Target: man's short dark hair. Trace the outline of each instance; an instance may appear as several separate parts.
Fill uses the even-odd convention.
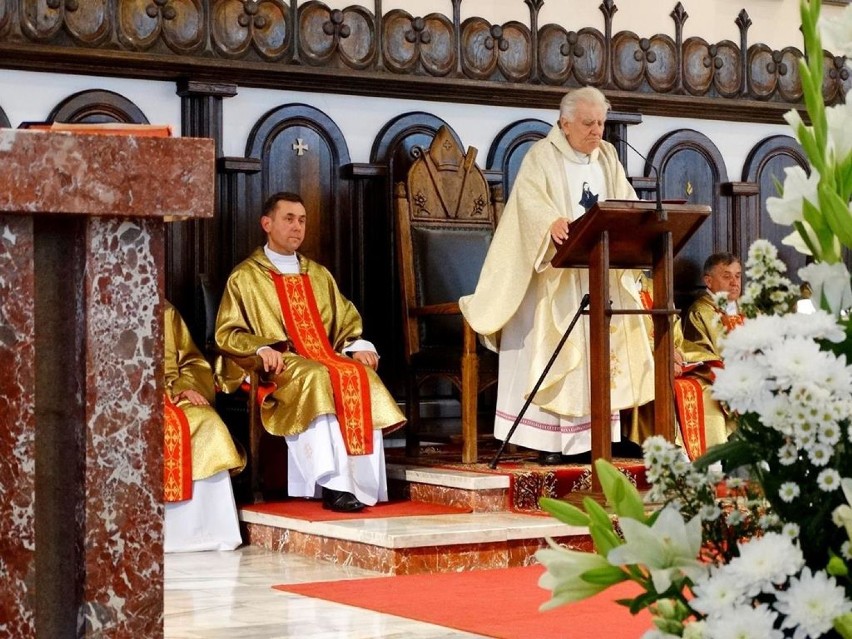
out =
[[[263,204],[261,216],[271,216],[279,201],[293,202],[301,204],[304,206],[304,202],[301,196],[297,193],[285,191],[281,191],[273,194],[268,197]]]
[[[740,263],[740,259],[732,253],[726,252],[719,252],[711,255],[706,259],[703,268],[703,275],[710,275],[712,270],[718,265],[728,266],[735,263]]]

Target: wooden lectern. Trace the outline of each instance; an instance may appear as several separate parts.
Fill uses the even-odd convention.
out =
[[[674,352],[671,328],[671,316],[678,313],[673,304],[673,258],[710,214],[710,207],[702,205],[663,204],[661,213],[654,202],[644,201],[609,200],[597,204],[584,215],[570,225],[569,237],[559,248],[551,263],[555,267],[589,267],[590,323],[591,444],[591,459],[611,459],[610,417],[611,413],[610,382],[610,322],[613,314],[651,314],[653,319],[655,378],[654,433],[674,441],[674,412],[673,379]],[[652,268],[654,291],[654,309],[611,309],[608,272],[611,268]],[[600,493],[602,487],[592,464],[592,493]]]

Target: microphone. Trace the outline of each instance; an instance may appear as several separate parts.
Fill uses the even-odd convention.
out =
[[[655,189],[656,197],[656,210],[658,221],[663,222],[667,220],[667,214],[662,205],[661,183],[660,174],[657,168],[650,162],[646,156],[641,153],[632,145],[616,133],[612,132],[609,136],[617,142],[623,143],[645,161],[647,166],[649,166],[653,169],[656,183]]]

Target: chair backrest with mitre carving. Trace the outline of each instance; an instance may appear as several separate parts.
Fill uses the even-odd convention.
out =
[[[463,154],[447,127],[440,127],[428,150],[422,151],[410,168],[405,182],[397,185],[397,203],[400,268],[403,279],[403,300],[406,305],[406,336],[409,354],[431,346],[460,343],[462,331],[461,317],[449,315],[419,319],[410,316],[409,309],[426,305],[456,303],[461,296],[473,293],[492,237],[502,200],[499,186],[494,195],[482,172],[475,164],[476,148],[470,148]]]

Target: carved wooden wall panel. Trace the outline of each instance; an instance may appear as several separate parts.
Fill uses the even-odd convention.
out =
[[[787,266],[789,275],[795,280],[797,270],[806,264],[806,257],[791,247],[782,245],[781,240],[791,233],[791,227],[778,225],[770,218],[765,205],[767,197],[778,197],[774,179],[784,183],[784,169],[797,165],[809,171],[807,162],[802,150],[796,139],[785,135],[776,135],[765,138],[755,145],[749,153],[743,168],[743,180],[757,184],[759,192],[759,205],[743,232],[743,240],[747,245],[759,238],[770,240],[778,249],[780,258]]]
[[[523,158],[534,143],[544,138],[552,128],[553,124],[531,118],[512,123],[499,132],[490,147],[487,160],[487,168],[501,177],[503,188],[504,198],[508,199],[513,184]]]
[[[778,50],[748,40],[751,19],[744,9],[733,20],[739,31],[739,41],[710,42],[699,36],[682,39],[688,14],[680,2],[674,5],[670,33],[639,34],[626,30],[613,33],[614,0],[602,0],[603,30],[587,26],[570,30],[559,24],[538,25],[543,0],[522,0],[529,10],[529,20],[496,24],[476,15],[461,21],[461,0],[453,0],[451,15],[433,13],[423,16],[398,8],[383,13],[381,0],[374,0],[373,9],[353,5],[340,11],[316,0],[305,2],[274,0],[8,0],[0,3],[0,67],[44,70],[47,62],[66,72],[167,79],[177,78],[260,87],[396,97],[428,94],[431,99],[496,105],[553,108],[566,88],[592,84],[607,92],[616,110],[679,116],[687,104],[693,117],[779,123],[785,110],[800,105],[801,83],[796,66],[803,53],[791,45]],[[840,101],[852,85],[843,57],[824,52],[824,95],[829,103]]]
[[[644,174],[651,175],[650,165],[656,166],[660,172],[663,199],[684,200],[690,204],[702,204],[711,206],[711,215],[675,258],[674,270],[675,302],[679,308],[687,308],[695,292],[703,286],[701,272],[704,260],[712,253],[720,251],[730,251],[733,247],[729,234],[730,230],[728,201],[721,197],[720,184],[728,181],[724,160],[712,140],[695,130],[681,129],[665,135],[656,142],[649,153]]]
[[[0,107],[0,128],[10,128],[11,126],[10,122],[4,110]]]
[[[149,123],[147,118],[144,114],[132,101],[117,93],[105,90],[85,90],[72,95],[56,105],[47,118],[47,122],[80,123],[130,123],[145,124]]]
[[[245,258],[254,248],[263,244],[265,239],[259,220],[263,201],[277,191],[292,191],[300,194],[304,200],[308,216],[305,239],[301,251],[307,256],[323,264],[333,273],[345,295],[351,297],[360,276],[353,268],[354,247],[348,184],[341,178],[341,167],[350,163],[348,149],[340,129],[327,115],[313,107],[301,104],[289,104],[269,111],[253,127],[247,143],[246,157],[260,159],[261,170],[248,178],[247,208],[239,213],[235,223],[243,232],[236,247],[234,259],[238,261]],[[360,300],[352,299],[358,305]]]

